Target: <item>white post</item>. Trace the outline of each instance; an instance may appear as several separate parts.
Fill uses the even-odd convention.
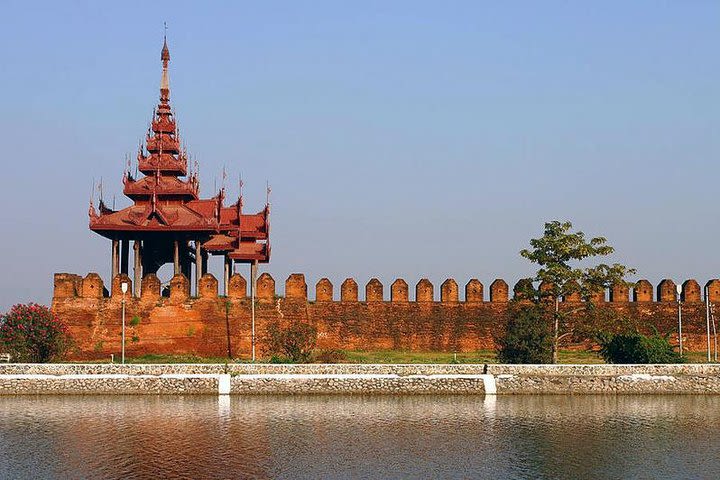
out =
[[[714,304],[710,304],[710,310],[712,322],[713,335],[714,341],[713,352],[713,358],[714,362],[718,363],[718,338],[717,334],[716,323],[714,313]]]
[[[711,361],[711,351],[710,328],[710,315],[709,290],[707,286],[705,288],[706,319],[706,325],[707,347],[707,362],[710,363]]]
[[[255,324],[255,292],[256,288],[257,268],[257,261],[253,261],[251,264],[251,331],[252,358],[252,362],[255,362],[256,358],[256,347]]]
[[[679,353],[681,357],[683,354],[683,349],[682,326],[682,317],[681,300],[682,286],[677,284],[676,289],[677,293],[678,311],[678,323],[679,345]]]
[[[123,293],[122,300],[122,337],[121,342],[122,340],[121,355],[121,363],[124,364],[125,362],[125,334],[126,336],[125,327],[125,296],[128,289],[128,285],[126,282],[122,282],[121,285],[122,295]]]

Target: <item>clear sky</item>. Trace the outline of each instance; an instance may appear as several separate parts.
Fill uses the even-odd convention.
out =
[[[375,275],[388,287],[395,277],[404,277],[412,287],[423,276],[438,284],[450,276],[462,284],[476,276],[487,286],[499,276],[511,283],[533,271],[517,252],[552,219],[569,220],[589,235],[605,235],[618,252],[613,259],[630,265],[655,284],[662,278],[706,280],[720,275],[718,193],[720,174],[720,1],[371,1],[356,2],[318,1],[206,2],[2,2],[0,25],[0,143],[2,149],[0,310],[20,301],[50,301],[53,272],[98,272],[107,280],[110,264],[110,242],[88,230],[88,204],[93,180],[103,179],[106,199],[120,207],[129,204],[120,191],[125,156],[135,152],[158,98],[163,22],[169,27],[171,100],[190,151],[200,163],[202,195],[210,196],[224,164],[228,170],[230,198],[237,196],[236,177],[243,172],[248,209],[262,209],[266,178],[272,184],[272,262],[265,267],[281,286],[289,272],[305,272],[309,286],[325,275],[336,285],[350,275],[362,286]]]

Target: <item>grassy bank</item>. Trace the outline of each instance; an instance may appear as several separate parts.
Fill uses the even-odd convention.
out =
[[[442,364],[455,363],[497,363],[495,352],[491,350],[483,350],[475,352],[458,353],[398,351],[389,350],[385,351],[346,351],[347,361],[353,363],[390,363],[394,364],[401,363],[407,364],[422,363]],[[589,364],[594,363],[603,363],[601,359],[593,353],[581,351],[561,351],[559,357],[560,363],[570,364],[575,363]]]
[[[467,364],[474,363],[478,364],[497,363],[495,353],[491,350],[459,353],[381,350],[377,351],[341,351],[342,360],[338,363],[385,364],[443,364],[460,363]],[[190,355],[145,355],[136,357],[128,357],[125,363],[146,364],[201,363],[225,363],[229,361],[248,363],[250,357],[243,357],[230,360],[224,357],[202,357]],[[560,350],[559,355],[559,364],[603,364],[603,360],[596,353],[585,351]],[[705,363],[706,357],[703,352],[688,352],[685,356],[688,363]],[[259,358],[257,363],[265,363],[269,359]]]

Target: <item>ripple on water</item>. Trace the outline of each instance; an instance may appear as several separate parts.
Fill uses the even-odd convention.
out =
[[[222,398],[207,396],[39,396],[0,397],[0,478],[86,478],[90,479],[137,478],[527,478],[720,478],[720,445],[713,437],[720,427],[720,396],[517,396],[513,397],[449,396],[283,396]]]

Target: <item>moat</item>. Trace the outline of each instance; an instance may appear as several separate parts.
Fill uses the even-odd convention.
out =
[[[0,396],[0,478],[522,478],[720,478],[720,442],[716,442],[720,424],[720,396],[702,395],[651,396],[477,396],[229,396]]]

